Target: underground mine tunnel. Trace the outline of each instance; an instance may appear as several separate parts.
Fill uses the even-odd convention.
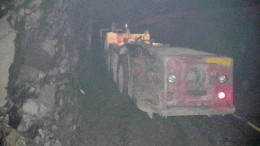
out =
[[[182,1],[172,0],[130,0],[97,0],[93,1],[77,0],[72,1],[66,0],[1,0],[0,5],[0,132],[0,145],[7,146],[25,146],[29,145],[60,146],[118,146],[212,146],[260,146],[260,123],[259,118],[260,94],[260,48],[260,3],[256,0],[232,0],[198,1],[186,0]],[[152,119],[144,112],[138,109],[135,103],[125,94],[120,93],[112,75],[107,72],[104,47],[104,40],[101,35],[101,30],[111,31],[111,25],[117,29],[128,29],[132,32],[140,34],[149,29],[151,40],[173,47],[182,47],[232,57],[234,62],[233,71],[233,101],[236,109],[234,114],[208,116],[204,115],[174,116],[165,117],[155,114]]]

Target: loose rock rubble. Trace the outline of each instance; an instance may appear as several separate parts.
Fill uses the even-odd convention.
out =
[[[0,125],[1,134],[0,137],[2,141],[2,145],[7,146],[25,146],[29,144],[30,144],[28,140],[15,130],[9,126],[7,125]]]

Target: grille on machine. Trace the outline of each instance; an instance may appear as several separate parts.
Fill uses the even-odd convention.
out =
[[[205,82],[206,75],[203,69],[202,69],[198,67],[194,67],[192,68],[191,68],[186,77],[186,82],[188,90],[188,94],[193,95],[200,95],[205,94],[205,92],[203,88],[203,86]]]

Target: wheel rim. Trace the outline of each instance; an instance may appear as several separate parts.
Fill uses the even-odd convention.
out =
[[[120,65],[118,75],[118,80],[119,90],[122,94],[123,90],[123,69],[122,65]]]

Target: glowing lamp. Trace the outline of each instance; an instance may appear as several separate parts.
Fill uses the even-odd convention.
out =
[[[221,99],[225,98],[226,94],[223,92],[219,92],[218,94],[218,98]]]

